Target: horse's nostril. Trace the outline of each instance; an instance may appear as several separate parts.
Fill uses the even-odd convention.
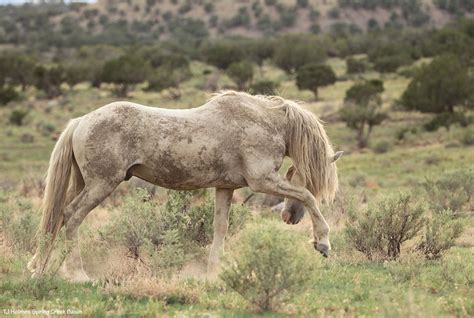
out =
[[[282,211],[281,216],[282,220],[286,223],[289,224],[289,223],[291,219],[291,215],[287,210],[283,210],[285,211]]]

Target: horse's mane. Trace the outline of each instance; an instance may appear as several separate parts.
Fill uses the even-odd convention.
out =
[[[222,97],[231,96],[238,96],[248,99],[254,99],[260,105],[269,108],[283,109],[286,115],[288,137],[288,154],[300,174],[306,181],[307,187],[315,196],[319,200],[323,199],[327,202],[332,202],[338,187],[337,169],[332,160],[334,152],[322,123],[316,115],[302,107],[300,102],[285,99],[279,96],[255,95],[251,95],[243,92],[229,91],[222,91],[212,95],[210,102]]]

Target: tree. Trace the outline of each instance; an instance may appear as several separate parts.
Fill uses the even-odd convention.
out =
[[[271,58],[274,53],[275,44],[273,40],[269,39],[260,39],[256,40],[249,40],[244,47],[244,50],[249,54],[249,59],[257,64],[260,68],[263,66],[263,62],[267,59]]]
[[[216,67],[223,70],[227,69],[232,63],[239,62],[244,59],[244,53],[240,46],[227,42],[222,41],[220,42],[216,42],[212,44],[206,45],[206,46],[202,53],[204,59],[207,63]]]
[[[0,72],[2,75],[0,79],[0,84],[7,82],[12,85],[20,85],[23,92],[29,84],[32,84],[33,78],[33,72],[35,67],[35,63],[34,59],[29,56],[20,54],[20,55],[14,52],[10,52],[0,57]]]
[[[92,83],[93,79],[93,75],[92,77],[90,73],[90,69],[83,62],[80,62],[65,66],[65,81],[69,86],[73,90],[74,86],[82,82],[91,81]]]
[[[42,65],[38,65],[34,70],[35,85],[38,89],[43,90],[46,94],[48,98],[53,98],[62,95],[61,86],[65,79],[65,70],[61,65],[57,65],[49,67]]]
[[[311,63],[303,66],[298,69],[296,79],[297,88],[301,90],[306,89],[311,90],[314,94],[316,99],[318,96],[318,88],[320,87],[329,85],[335,83],[336,79],[336,75],[330,66],[321,64]]]
[[[144,60],[142,58],[135,55],[124,55],[120,57],[106,62],[103,68],[101,76],[102,82],[108,83],[112,83],[116,85],[114,92],[118,97],[126,97],[131,86],[144,82],[147,78],[149,68],[149,64]]]
[[[380,95],[384,90],[382,81],[376,80],[372,80],[355,84],[346,92],[345,103],[340,112],[341,119],[346,122],[348,127],[356,130],[357,132],[358,147],[363,148],[367,146],[369,138],[374,126],[381,124],[388,116],[380,110],[381,106],[381,99]]]
[[[348,58],[347,60],[346,58],[347,74],[353,74],[364,73],[366,69],[366,63],[363,61],[358,59],[352,58]]]
[[[449,54],[435,58],[429,65],[422,66],[408,86],[401,98],[401,104],[410,110],[417,110],[426,113],[441,113],[445,112],[454,113],[455,106],[467,106],[467,103],[472,95],[473,79],[469,74],[468,67],[462,63],[457,56]]]
[[[189,68],[172,68],[168,66],[161,66],[154,71],[149,77],[147,90],[160,92],[168,88],[173,99],[179,99],[181,96],[180,84],[184,81],[190,77],[190,72]]]
[[[276,93],[277,83],[274,82],[269,80],[261,80],[254,83],[250,86],[249,91],[252,94],[273,95],[277,94]]]
[[[414,51],[413,47],[405,43],[401,42],[402,43],[394,43],[384,44],[386,43],[374,44],[376,45],[373,49],[369,51],[368,57],[370,61],[374,63],[374,69],[382,73],[386,73],[395,72],[400,66],[407,65],[413,62],[413,58],[417,57]]]
[[[142,55],[150,64],[155,70],[149,73],[147,90],[156,91],[160,92],[167,88],[174,99],[179,99],[181,96],[180,84],[191,76],[188,58],[184,54],[172,49],[168,50],[158,47],[150,47],[143,50]]]
[[[308,35],[300,35],[291,34],[283,36],[277,40],[274,52],[273,60],[276,65],[287,73],[291,74],[303,65],[311,63],[322,63],[326,58],[326,53],[323,49],[324,46],[320,42],[316,36]]]
[[[243,62],[232,63],[227,70],[227,74],[237,85],[239,90],[245,90],[249,83],[253,78],[254,73],[253,70],[253,66],[250,62],[246,61],[241,61]]]
[[[14,100],[18,98],[18,93],[12,87],[8,86],[1,86],[0,84],[0,106],[8,104],[9,102]]]

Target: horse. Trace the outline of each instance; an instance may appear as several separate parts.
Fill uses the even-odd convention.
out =
[[[313,234],[311,242],[317,251],[327,258],[330,249],[329,227],[318,207],[323,201],[332,202],[338,187],[336,161],[343,152],[335,153],[320,120],[312,113],[293,101],[276,96],[251,95],[243,92],[224,91],[215,94],[202,106],[189,109],[163,109],[122,101],[110,103],[81,117],[70,120],[56,143],[50,158],[42,207],[42,216],[37,236],[48,236],[46,251],[38,247],[28,266],[33,275],[43,275],[52,249],[52,244],[61,228],[65,228],[66,241],[72,246],[63,265],[63,272],[65,276],[78,281],[89,279],[82,266],[77,266],[67,259],[80,259],[78,240],[78,227],[87,215],[107,197],[122,182],[134,176],[159,186],[175,190],[192,190],[202,188],[215,188],[215,208],[213,224],[213,237],[207,269],[214,270],[219,264],[229,223],[229,211],[234,190],[248,186],[252,191],[269,194],[285,198],[285,205],[281,216],[286,223],[297,224],[307,210],[311,217]],[[283,178],[278,172],[285,157],[290,157],[293,164]]]

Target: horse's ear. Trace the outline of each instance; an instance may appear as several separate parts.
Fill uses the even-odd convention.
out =
[[[340,151],[336,152],[332,159],[332,162],[335,162],[342,156],[343,152],[344,151]]]
[[[287,180],[291,180],[291,179],[293,176],[296,170],[294,166],[290,166],[286,174],[286,178]]]

